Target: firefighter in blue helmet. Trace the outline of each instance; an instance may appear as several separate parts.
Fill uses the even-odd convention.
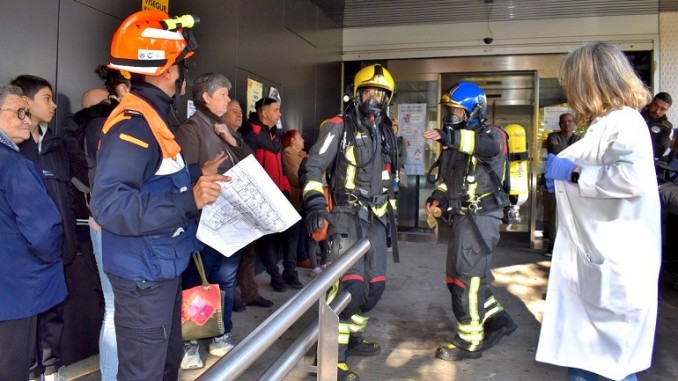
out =
[[[504,336],[509,335],[518,327],[490,291],[492,254],[499,240],[499,229],[504,210],[508,202],[504,180],[507,175],[507,135],[500,127],[488,125],[485,119],[487,103],[484,91],[473,83],[460,82],[444,92],[440,102],[445,111],[442,128],[427,131],[422,135],[426,138],[437,141],[442,145],[442,155],[437,163],[439,176],[435,190],[425,205],[426,214],[433,214],[436,208],[447,210],[451,229],[448,247],[446,274],[446,283],[451,293],[452,307],[457,321],[454,338],[437,349],[436,356],[447,361],[481,358],[482,352],[495,344]]]
[[[360,70],[355,76],[353,88],[354,102],[351,109],[344,115],[334,117],[322,123],[319,138],[309,152],[309,157],[305,167],[307,179],[303,191],[308,231],[313,233],[322,230],[329,221],[330,225],[327,234],[330,244],[330,260],[335,259],[360,238],[367,237],[371,244],[370,251],[340,278],[340,287],[333,290],[345,290],[351,294],[351,301],[340,316],[339,335],[338,380],[359,380],[358,375],[350,370],[346,362],[348,355],[371,356],[379,354],[381,350],[379,344],[363,340],[363,333],[368,322],[370,310],[375,307],[385,290],[387,255],[387,236],[391,236],[394,256],[397,252],[397,236],[395,232],[395,193],[392,184],[398,169],[396,140],[386,108],[395,90],[395,83],[390,73],[380,65],[370,65]],[[326,177],[332,199],[333,209],[329,215],[322,182]],[[337,294],[330,292],[329,299]]]

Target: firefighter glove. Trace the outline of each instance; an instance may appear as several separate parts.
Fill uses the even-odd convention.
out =
[[[325,220],[330,220],[330,215],[328,211],[325,199],[322,195],[317,195],[319,196],[309,198],[305,201],[306,223],[307,230],[310,234],[323,228],[325,224]]]
[[[439,133],[441,137],[437,140],[445,147],[451,148],[454,146],[455,140],[455,133],[453,129],[446,126],[446,127],[439,129]]]

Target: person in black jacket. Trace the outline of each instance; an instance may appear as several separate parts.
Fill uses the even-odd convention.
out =
[[[33,75],[19,75],[10,84],[20,87],[23,91],[31,112],[31,137],[18,145],[21,153],[35,164],[45,184],[48,194],[55,204],[61,215],[64,234],[61,254],[64,265],[72,263],[79,245],[76,235],[76,219],[73,207],[73,193],[71,185],[72,173],[65,142],[48,126],[55,114],[56,108],[53,98],[53,91],[49,81]],[[62,364],[60,343],[64,324],[64,303],[60,303],[38,315],[38,339],[36,359],[31,367],[31,374],[37,378],[43,373],[46,379],[60,380],[62,376],[59,370]]]
[[[117,70],[107,68],[104,64],[95,69],[96,74],[103,80],[106,90],[97,88],[89,90],[82,95],[82,109],[67,121],[67,129],[77,143],[82,153],[86,157],[89,185],[93,184],[95,172],[97,147],[102,136],[102,128],[107,118],[125,94],[129,93],[131,88],[131,82]],[[116,380],[118,368],[117,345],[115,334],[114,316],[115,312],[113,290],[108,276],[103,269],[101,228],[91,215],[88,220],[93,251],[96,260],[104,302],[104,316],[99,337],[99,358],[102,381],[111,381]]]
[[[671,143],[673,129],[673,125],[667,118],[666,114],[672,104],[672,99],[671,95],[665,92],[661,92],[656,94],[651,102],[641,110],[641,114],[647,123],[652,139],[655,160],[665,155]]]

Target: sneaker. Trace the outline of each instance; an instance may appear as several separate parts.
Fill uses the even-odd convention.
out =
[[[323,269],[321,267],[317,267],[313,269],[312,269],[310,273],[309,272],[309,277],[315,277],[319,275],[319,274],[323,272]]]
[[[327,263],[321,265],[320,267],[324,270],[326,270],[329,265],[331,265],[331,262],[327,262]]]
[[[270,300],[266,299],[261,296],[257,296],[255,299],[250,302],[246,303],[246,305],[250,306],[254,306],[266,308],[273,306],[274,302]]]
[[[477,359],[483,356],[480,350],[471,352],[458,347],[454,343],[449,342],[437,348],[435,356],[443,360],[448,361],[457,361],[469,359]]]
[[[359,377],[355,372],[351,371],[346,363],[347,362],[340,362],[336,365],[338,366],[337,379],[339,381],[360,381]]]
[[[180,367],[185,370],[192,369],[200,369],[204,367],[204,363],[200,356],[200,348],[197,340],[192,340],[184,342],[184,355],[181,362]]]
[[[40,380],[49,381],[66,381],[66,379],[64,375],[62,375],[62,371],[65,367],[61,367],[55,372],[49,375],[43,375]]]
[[[236,343],[230,332],[223,335],[213,338],[209,345],[209,354],[215,356],[222,357],[235,347]]]

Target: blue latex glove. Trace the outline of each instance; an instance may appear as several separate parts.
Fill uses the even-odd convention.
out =
[[[548,192],[550,193],[554,193],[555,190],[554,185],[554,180],[552,179],[547,179],[549,178],[545,179],[545,184]]]
[[[572,172],[576,166],[576,164],[570,160],[564,158],[560,158],[553,154],[549,154],[546,161],[545,166],[544,175],[547,181],[547,188],[548,186],[548,180],[560,180],[569,181]]]

